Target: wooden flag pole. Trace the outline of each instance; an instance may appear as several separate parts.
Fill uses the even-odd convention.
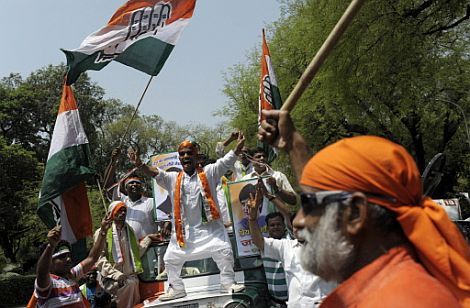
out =
[[[124,141],[128,134],[133,121],[135,118],[145,95],[152,81],[154,76],[152,75],[151,75],[141,96],[138,103],[135,108],[134,112],[127,126],[126,130],[121,139],[119,143],[118,148],[121,149],[123,145]],[[105,186],[110,176],[109,171],[112,168],[107,168],[107,171],[104,177],[104,184]],[[112,161],[111,164],[113,163]]]
[[[348,7],[340,19],[318,51],[300,78],[295,87],[281,108],[281,110],[288,111],[288,112],[292,111],[300,97],[309,85],[325,60],[331,52],[338,41],[358,12],[365,0],[353,0]]]
[[[121,148],[127,135],[128,134],[132,123],[135,118],[140,106],[147,91],[152,81],[154,76],[152,74],[144,90],[136,107],[129,123],[127,127],[125,132],[120,141],[119,148]]]

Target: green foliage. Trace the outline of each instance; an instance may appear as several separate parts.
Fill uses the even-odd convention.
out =
[[[21,305],[26,305],[34,291],[34,287],[35,275],[30,275],[28,276],[14,276],[7,279],[0,279],[0,301],[2,307],[9,307]]]
[[[13,262],[17,262],[17,255],[21,248],[25,246],[28,236],[24,235],[36,229],[38,220],[35,214],[35,210],[36,206],[30,200],[38,195],[38,189],[39,175],[42,170],[35,157],[33,152],[25,150],[21,145],[16,144],[8,145],[4,138],[0,137],[0,233],[0,244],[6,257]]]
[[[459,105],[467,115],[470,110],[470,96],[469,25],[465,18],[467,1],[461,0],[445,1],[375,0],[366,2],[356,18],[298,103],[293,113],[294,121],[313,149],[317,150],[341,138],[357,135],[368,134],[383,136],[403,145],[414,155],[419,169],[423,170],[426,164],[437,152],[444,152],[448,156],[447,175],[439,194],[455,188],[469,190],[461,185],[470,177],[468,167],[468,147],[461,113],[454,105]],[[342,0],[284,0],[283,17],[273,25],[272,36],[269,42],[272,60],[281,92],[285,99],[349,3]],[[259,76],[259,61],[250,54],[247,63],[234,66],[228,73],[225,92],[229,94],[230,102],[224,111],[231,116],[234,123],[246,116],[258,90],[256,86],[248,87]]]

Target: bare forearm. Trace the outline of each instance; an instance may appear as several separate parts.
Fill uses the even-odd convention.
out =
[[[295,205],[297,202],[296,194],[290,191],[286,191],[281,189],[275,194],[285,202],[289,204]]]
[[[93,267],[93,266],[98,260],[104,248],[106,239],[106,231],[104,231],[100,230],[97,235],[95,239],[95,241],[86,259],[82,261],[82,265],[84,270],[84,272],[86,272]]]
[[[43,288],[47,287],[50,283],[50,276],[49,278],[52,255],[55,248],[50,244],[48,244],[39,259],[37,265],[37,284],[39,288]]]
[[[270,200],[276,207],[283,216],[287,226],[291,225],[290,224],[290,211],[287,205],[278,198],[274,198]]]
[[[297,130],[293,135],[292,145],[287,151],[289,155],[293,170],[295,174],[298,181],[300,181],[302,174],[303,169],[312,155],[311,150],[307,144],[305,140],[300,134]]]
[[[249,226],[251,235],[253,242],[260,251],[263,252],[264,250],[264,238],[259,227],[258,223],[256,219],[249,219]]]
[[[109,165],[106,168],[104,174],[104,181],[103,185],[105,189],[107,189],[113,185],[115,174],[116,169],[116,165],[114,161],[111,161]]]

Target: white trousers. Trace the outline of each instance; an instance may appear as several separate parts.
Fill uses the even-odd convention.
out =
[[[205,252],[196,256],[192,254],[190,258],[189,255],[183,255],[176,253],[172,253],[171,245],[169,246],[164,257],[164,261],[168,277],[168,283],[176,290],[184,290],[184,285],[183,280],[181,277],[181,271],[184,264],[187,261],[212,257],[220,271],[220,281],[221,285],[228,288],[235,282],[235,274],[233,269],[234,261],[233,253],[231,249],[227,248],[210,252]]]

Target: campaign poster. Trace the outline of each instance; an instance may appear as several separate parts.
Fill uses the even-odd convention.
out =
[[[252,241],[249,226],[249,211],[248,202],[251,192],[254,196],[256,192],[256,185],[259,179],[255,178],[241,181],[229,182],[228,184],[231,208],[230,207],[236,243],[237,249],[237,253],[239,257],[246,257],[255,255],[259,255],[259,250]],[[265,219],[267,212],[267,207],[262,203],[259,208],[258,223],[264,236],[267,237],[267,229]]]
[[[150,161],[150,166],[158,168],[167,172],[178,172],[182,170],[182,167],[180,163],[179,158],[178,152],[169,152],[171,153],[159,154],[151,156]],[[158,209],[166,213],[171,214],[172,211],[170,198],[167,191],[159,185],[157,183],[155,179],[152,179],[152,188],[154,197],[154,201],[157,205]],[[155,217],[158,217],[157,213],[155,213]]]

